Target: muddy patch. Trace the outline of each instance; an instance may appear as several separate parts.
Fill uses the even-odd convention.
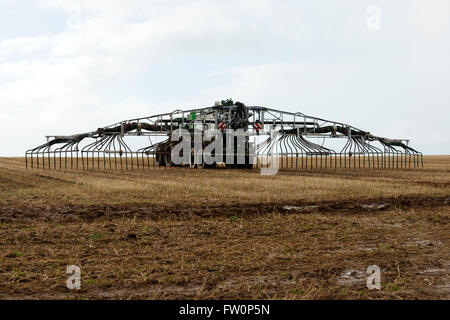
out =
[[[362,209],[373,210],[382,210],[390,208],[391,204],[387,203],[373,203],[371,204],[362,204],[361,207]]]
[[[363,284],[367,281],[366,280],[369,275],[364,271],[366,270],[346,269],[348,270],[344,270],[340,276],[336,281],[338,285],[343,286],[350,286]]]
[[[288,212],[307,213],[311,212],[320,207],[318,206],[320,205],[310,205],[306,206],[283,206],[282,209],[288,211]]]
[[[169,218],[176,220],[187,220],[194,216],[207,217],[226,217],[236,215],[258,215],[276,212],[283,213],[308,213],[357,214],[381,211],[393,208],[407,209],[414,208],[431,208],[450,205],[450,196],[442,197],[404,197],[392,198],[313,202],[299,201],[291,203],[245,203],[195,206],[179,205],[159,205],[139,204],[126,206],[122,205],[86,205],[60,206],[0,207],[0,221],[10,221],[18,219],[23,221],[28,219],[59,220],[77,221],[84,220],[90,221],[102,217],[110,218],[115,217],[138,217],[154,219]]]

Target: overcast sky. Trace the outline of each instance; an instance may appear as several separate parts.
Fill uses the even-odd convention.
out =
[[[348,123],[379,136],[411,139],[410,145],[428,154],[450,154],[450,0],[367,1],[363,0],[331,1],[275,1],[263,0],[216,1],[72,0],[0,0],[0,118],[2,130],[0,137],[0,156],[22,156],[26,149],[43,143],[45,134],[71,134],[89,131],[123,120],[183,108],[206,107],[221,99],[232,98],[250,105],[262,105]]]

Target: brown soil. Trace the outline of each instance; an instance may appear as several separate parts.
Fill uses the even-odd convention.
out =
[[[342,214],[346,215],[393,209],[434,208],[450,206],[450,196],[425,197],[421,196],[402,196],[395,198],[371,198],[353,201],[333,201],[311,202],[305,201],[270,203],[255,203],[215,204],[199,206],[191,205],[149,205],[145,204],[123,205],[68,205],[62,206],[48,205],[44,207],[35,206],[29,207],[12,206],[6,207],[0,207],[0,221],[6,222],[20,220],[21,222],[28,221],[93,221],[101,217],[106,218],[130,217],[137,218],[187,220],[194,216],[209,217],[254,216],[270,213],[323,213]]]
[[[270,179],[266,186],[260,184],[262,178],[255,173],[223,170],[164,170],[149,173],[117,172],[25,171],[21,159],[0,159],[0,299],[176,299],[180,298],[211,299],[450,299],[450,241],[450,157],[427,157],[425,169],[406,171],[338,171],[334,172],[282,173]],[[73,264],[80,266],[82,271],[82,290],[66,289],[66,267]],[[367,290],[367,269],[371,264],[381,267],[382,290]],[[162,188],[150,189],[154,184],[162,186],[169,183],[177,192]],[[192,186],[181,197],[183,184]],[[239,188],[249,181],[246,194]]]

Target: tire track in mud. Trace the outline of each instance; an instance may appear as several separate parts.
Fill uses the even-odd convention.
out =
[[[434,208],[450,206],[450,196],[427,197],[423,196],[402,196],[400,197],[388,197],[335,201],[307,201],[301,200],[292,202],[274,203],[249,203],[219,204],[192,206],[184,205],[155,205],[147,204],[125,205],[73,205],[30,207],[11,206],[5,207],[0,207],[0,221],[6,222],[10,221],[23,222],[28,220],[61,221],[90,221],[100,218],[132,217],[156,219],[169,218],[175,220],[186,220],[196,216],[205,217],[229,217],[235,215],[258,215],[276,212],[286,214],[328,213],[333,214],[359,214],[370,213],[392,209]]]

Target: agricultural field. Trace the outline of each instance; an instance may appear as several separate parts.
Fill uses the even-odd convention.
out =
[[[24,158],[0,158],[0,299],[332,299],[450,299],[450,156],[425,156],[423,169],[377,169],[282,172],[272,176],[263,176],[256,170],[165,168],[127,171],[113,170],[26,170]],[[81,290],[69,290],[66,286],[68,264],[81,267]],[[381,268],[381,290],[368,290],[366,268],[375,264]]]

